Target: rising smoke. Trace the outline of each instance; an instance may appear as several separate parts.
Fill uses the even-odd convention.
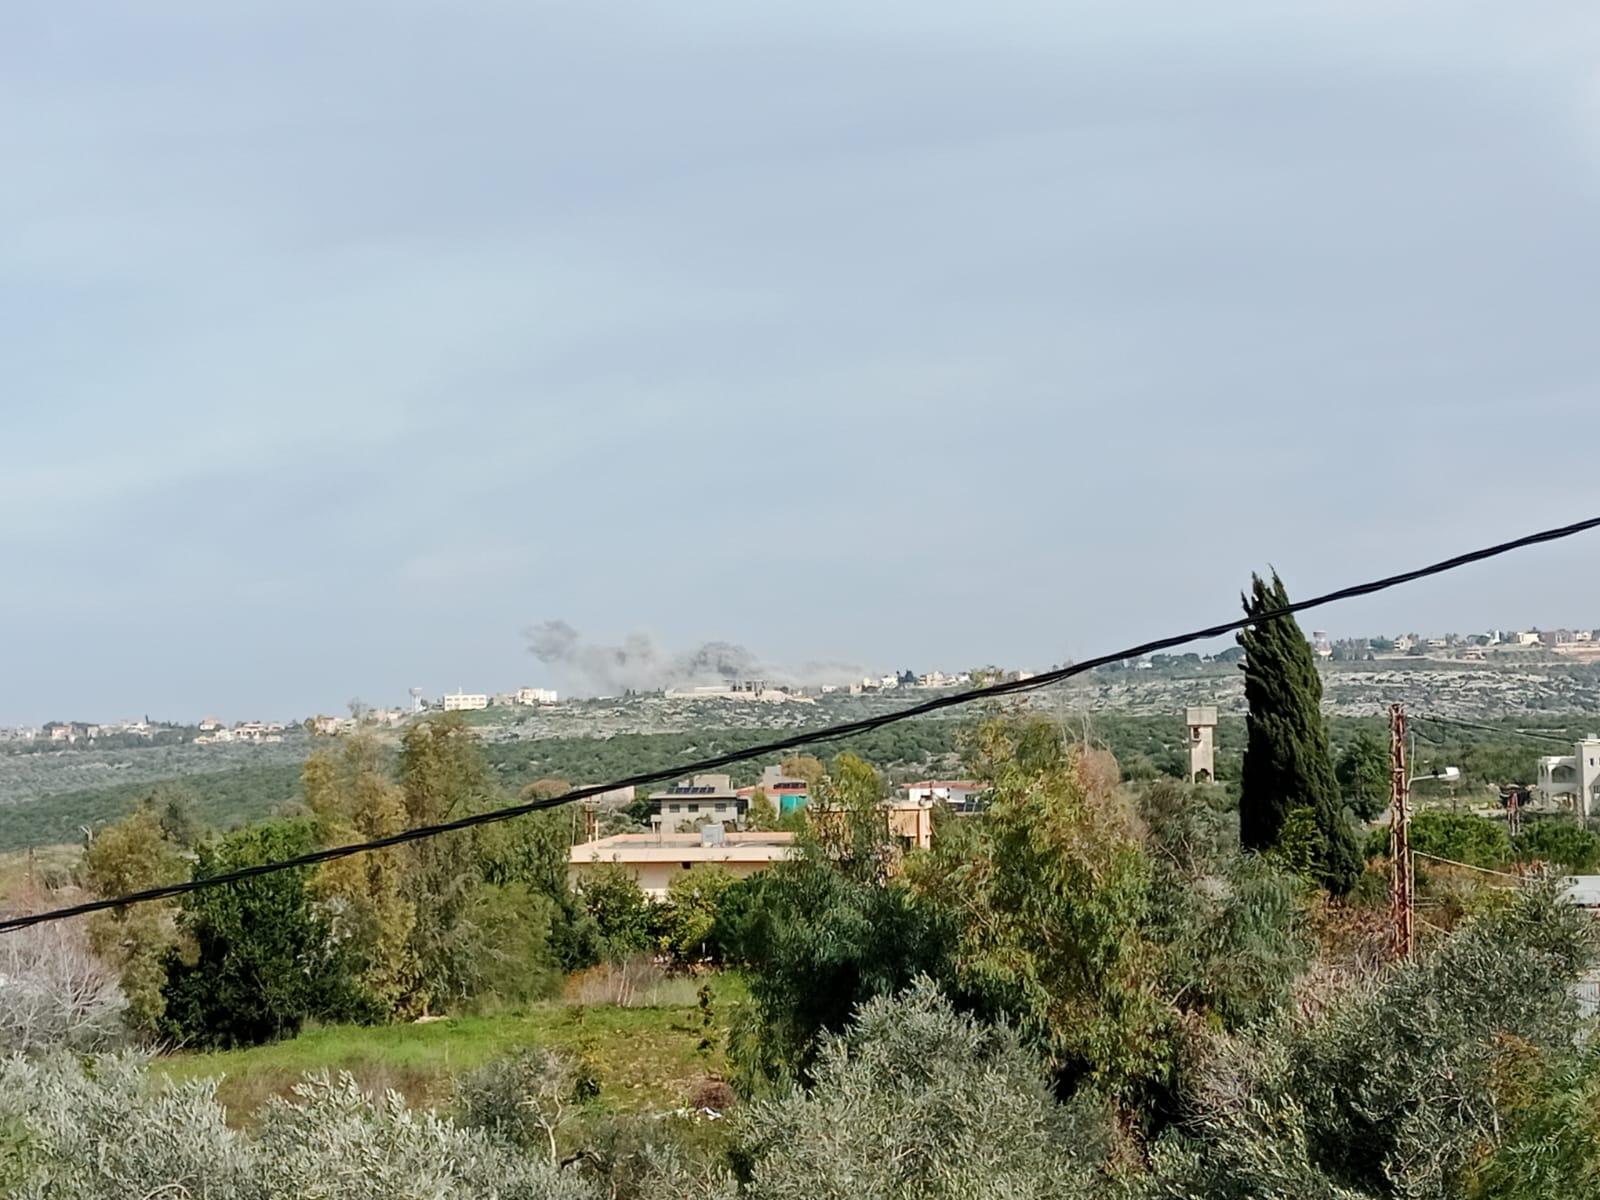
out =
[[[560,684],[571,693],[596,695],[619,695],[626,691],[645,691],[723,683],[735,680],[762,679],[774,685],[798,686],[822,682],[843,682],[859,676],[859,667],[842,664],[811,664],[798,671],[763,661],[745,647],[725,641],[709,641],[683,654],[663,651],[645,634],[631,634],[615,645],[588,641],[571,625],[560,619],[546,621],[526,630],[528,650],[556,675]]]

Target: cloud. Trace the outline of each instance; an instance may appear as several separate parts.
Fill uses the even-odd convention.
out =
[[[0,11],[0,106],[29,116],[0,130],[8,186],[0,190],[0,484],[1,622],[26,630],[75,613],[72,644],[20,638],[5,663],[20,705],[54,709],[85,692],[127,711],[238,645],[220,686],[306,710],[432,678],[511,675],[528,604],[613,630],[645,623],[661,641],[576,642],[565,667],[597,690],[737,668],[780,678],[775,665],[836,652],[890,665],[1049,660],[1063,643],[1101,649],[1222,611],[1253,567],[1277,560],[1297,591],[1410,564],[1392,540],[1393,512],[1405,512],[1407,545],[1453,549],[1570,516],[1573,487],[1530,470],[1541,438],[1583,424],[1600,359],[1588,320],[1600,253],[1594,225],[1595,6],[1345,0],[1127,3],[643,4],[622,24],[597,9],[476,0],[318,6],[306,0],[159,0],[126,13],[65,0]],[[1505,573],[1476,587],[1397,593],[1360,619],[1411,626],[1579,622]],[[1568,598],[1600,583],[1588,560],[1561,557]],[[123,681],[97,669],[148,640],[149,663]],[[697,659],[690,629],[741,634]],[[441,580],[492,579],[445,602]]]

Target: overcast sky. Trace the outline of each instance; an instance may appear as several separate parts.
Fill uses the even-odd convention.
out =
[[[1233,615],[1250,571],[1274,563],[1302,596],[1600,510],[1594,443],[1600,416],[1600,9],[1591,3],[971,0],[538,4],[525,0],[146,0],[138,5],[26,0],[0,9],[0,720],[288,716],[445,691],[560,683],[523,648],[526,627],[557,617],[601,642],[644,630],[670,649],[725,638],[780,662],[835,658],[883,668],[1052,663]],[[1600,534],[1319,615],[1332,633],[1600,624]]]

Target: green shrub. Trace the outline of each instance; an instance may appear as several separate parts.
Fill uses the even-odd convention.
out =
[[[577,889],[582,906],[595,923],[602,954],[608,960],[619,961],[638,953],[655,949],[658,937],[659,914],[633,875],[616,863],[598,865]]]
[[[903,995],[879,997],[863,1005],[844,1033],[824,1039],[813,1070],[813,1087],[744,1110],[734,1119],[740,1142],[737,1156],[750,1176],[743,1194],[754,1200],[854,1200],[858,1197],[915,1197],[919,1200],[967,1200],[971,1197],[1061,1197],[1100,1195],[1096,1167],[1105,1147],[1094,1108],[1067,1108],[1054,1100],[1042,1060],[1022,1047],[1014,1031],[958,1014],[926,978]]]
[[[167,951],[163,1030],[173,1042],[224,1047],[253,1044],[293,1035],[312,1016],[331,1020],[374,1019],[377,1015],[356,989],[353,966],[345,950],[332,940],[326,919],[314,906],[307,888],[309,867],[273,873],[185,895],[179,926],[192,941],[191,951]],[[306,852],[315,845],[308,821],[281,821],[253,827],[201,848],[193,871],[197,880]]]
[[[536,1149],[553,1163],[560,1162],[563,1136],[577,1116],[578,1106],[598,1096],[599,1083],[592,1066],[579,1058],[544,1048],[528,1048],[511,1057],[501,1058],[463,1076],[458,1083],[457,1094],[460,1122],[465,1128],[480,1129],[524,1149]]]
[[[1512,855],[1505,823],[1476,815],[1430,811],[1416,814],[1411,820],[1410,843],[1413,852],[1481,868],[1497,869],[1506,865]]]
[[[1555,864],[1575,873],[1588,873],[1600,868],[1600,833],[1579,826],[1562,818],[1546,818],[1529,821],[1515,840],[1515,852],[1519,860],[1544,862]]]
[[[169,1196],[234,1200],[557,1200],[600,1200],[593,1184],[436,1115],[409,1109],[398,1094],[370,1097],[350,1078],[311,1077],[295,1089],[293,1100],[273,1100],[258,1131],[252,1136],[229,1129],[212,1080],[174,1086],[137,1056],[82,1061],[63,1055],[36,1064],[14,1059],[0,1065],[0,1177],[19,1200],[123,1200]]]

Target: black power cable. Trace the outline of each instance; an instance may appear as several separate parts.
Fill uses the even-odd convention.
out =
[[[1110,664],[1225,635],[1257,623],[1372,594],[1532,546],[1561,540],[1600,526],[1600,516],[1496,544],[1409,571],[1341,589],[1286,606],[1185,633],[1165,637],[1025,679],[1004,682],[936,698],[889,713],[795,735],[672,768],[572,790],[558,797],[531,801],[436,824],[412,828],[382,838],[323,849],[298,856],[118,896],[0,920],[0,933],[126,906],[172,898],[193,892],[511,819],[627,787],[646,786],[756,758],[861,734],[915,717],[987,699],[1036,690]]]
[[[1425,714],[1415,715],[1408,713],[1408,720],[1413,723],[1418,722],[1457,726],[1462,728],[1508,736],[1513,736],[1560,745],[1570,749],[1574,744],[1573,740],[1550,734],[1514,728],[1502,727],[1450,717]]]

